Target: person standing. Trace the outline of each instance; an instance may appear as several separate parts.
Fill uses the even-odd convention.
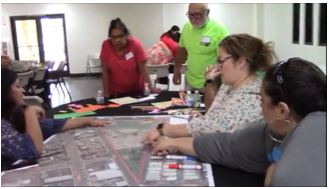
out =
[[[179,47],[178,45],[180,37],[180,28],[176,25],[175,25],[171,27],[169,31],[166,32],[161,35],[160,39],[169,49],[173,56],[174,58]]]
[[[217,52],[217,48],[220,41],[230,34],[227,28],[224,24],[218,23],[208,17],[210,11],[207,4],[203,4],[191,3],[188,8],[188,12],[186,14],[190,20],[184,26],[182,32],[179,44],[180,48],[178,49],[177,54],[175,58],[175,63],[173,81],[174,85],[180,84],[181,74],[180,70],[182,65],[187,59],[187,70],[185,74],[187,83],[187,89],[191,88],[194,89],[203,89],[204,84],[205,80],[204,74],[208,65],[216,64]]]
[[[105,97],[112,97],[128,95],[140,95],[144,94],[145,84],[148,85],[152,93],[158,93],[162,91],[159,89],[153,88],[150,78],[145,66],[147,60],[147,56],[143,47],[140,41],[132,36],[131,36],[129,31],[125,24],[122,22],[120,18],[112,19],[108,32],[108,39],[103,41],[100,58],[102,65],[102,76],[104,92]]]

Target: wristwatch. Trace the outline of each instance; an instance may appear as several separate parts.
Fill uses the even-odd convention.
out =
[[[204,86],[205,88],[207,84],[213,84],[213,79],[207,79],[204,84]]]
[[[164,136],[163,129],[164,124],[163,123],[159,123],[156,128],[158,131],[160,135],[160,136]]]

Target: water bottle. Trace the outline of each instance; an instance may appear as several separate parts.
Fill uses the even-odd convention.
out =
[[[186,104],[188,107],[192,107],[193,105],[193,100],[194,102],[193,95],[192,96],[191,91],[187,91],[186,98],[185,97]]]
[[[98,104],[104,104],[104,96],[102,90],[98,90],[96,96],[97,105]]]
[[[195,91],[194,96],[194,107],[196,108],[200,107],[201,103],[201,96],[199,92],[200,91]]]
[[[144,91],[144,96],[149,96],[151,92],[149,87],[149,83],[145,83],[144,88],[145,86]]]

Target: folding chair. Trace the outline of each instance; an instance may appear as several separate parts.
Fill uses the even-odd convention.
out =
[[[97,70],[98,68],[100,72],[102,72],[101,63],[99,57],[99,53],[96,53],[92,54],[88,54],[87,59],[87,68],[86,66],[87,71],[87,75],[93,72],[91,71],[96,68]]]
[[[31,92],[36,95],[39,94],[45,90],[45,86],[44,88],[43,84],[46,72],[47,71],[46,68],[38,68],[35,73],[32,79],[31,84]]]
[[[153,86],[156,86],[157,83],[159,78],[166,77],[169,75],[169,69],[168,71],[169,65],[167,64],[163,64],[157,65],[147,64],[146,67],[147,70],[150,75],[156,75],[156,77],[154,81]],[[166,88],[162,88],[164,89],[168,89],[168,87]]]
[[[57,85],[59,85],[64,95],[65,95],[65,93],[61,85],[61,83],[63,83],[66,90],[71,100],[72,98],[70,92],[67,87],[66,83],[64,79],[65,72],[65,68],[67,65],[68,64],[64,61],[61,61],[59,65],[57,69],[57,70],[49,72],[49,79],[47,81],[48,84],[55,84],[55,89],[57,89]]]
[[[27,91],[28,91],[30,86],[29,84],[34,72],[32,71],[27,71],[29,72],[17,73],[17,75],[19,80],[20,86],[26,90]]]

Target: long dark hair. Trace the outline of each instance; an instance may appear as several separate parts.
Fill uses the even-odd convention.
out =
[[[17,74],[13,71],[7,68],[3,68],[2,70],[1,68],[1,108],[2,118],[5,119],[11,123],[12,123],[15,129],[20,132],[25,132],[25,123],[24,110],[26,107],[25,105],[21,106],[18,106],[12,97],[11,90],[12,85],[14,84],[17,79]]]
[[[180,32],[179,34],[180,29],[177,25],[173,25],[170,29],[171,30],[169,30],[163,34],[162,34],[160,38],[165,35],[166,35],[178,43],[180,39]],[[174,34],[173,32],[178,32]]]
[[[264,80],[265,93],[270,96],[273,106],[281,102],[285,102],[293,112],[301,119],[311,112],[320,111],[327,112],[327,88],[326,77],[322,70],[313,63],[299,58],[292,58],[280,62],[271,66],[265,75]]]

